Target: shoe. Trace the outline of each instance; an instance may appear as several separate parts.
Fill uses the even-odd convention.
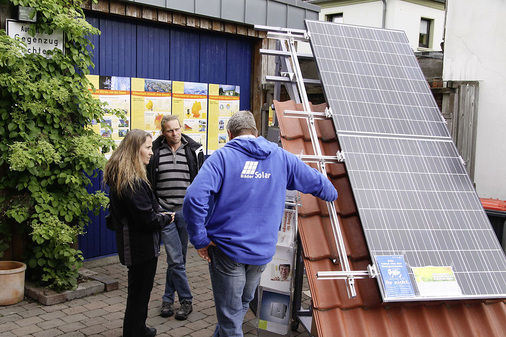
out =
[[[167,302],[162,302],[161,314],[159,315],[162,317],[169,317],[173,315],[174,315],[174,307],[173,303]]]
[[[181,302],[181,306],[177,313],[176,312],[175,318],[178,320],[185,320],[189,317],[188,316],[192,311],[192,302],[189,300],[184,300]]]
[[[157,332],[158,331],[154,328],[145,327],[144,330],[143,337],[152,337],[156,336]]]

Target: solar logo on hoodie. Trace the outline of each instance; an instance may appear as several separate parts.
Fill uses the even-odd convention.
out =
[[[242,171],[241,174],[241,178],[270,178],[271,174],[271,173],[260,172],[256,172],[256,169],[258,165],[258,161],[246,161]]]

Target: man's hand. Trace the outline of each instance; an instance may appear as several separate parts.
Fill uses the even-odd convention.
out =
[[[209,263],[211,262],[211,260],[208,253],[208,248],[211,246],[217,246],[211,241],[209,245],[203,248],[197,250],[199,256],[204,259]]]

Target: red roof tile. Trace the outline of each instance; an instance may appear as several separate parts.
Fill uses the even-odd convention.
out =
[[[312,299],[313,334],[320,337],[361,337],[418,336],[429,337],[433,336],[458,337],[506,337],[506,301],[480,301],[414,302],[383,304],[376,279],[359,279],[355,281],[357,294],[356,298],[349,298],[344,280],[317,280],[316,274],[321,271],[342,271],[329,218],[326,203],[309,195],[302,195],[299,211],[299,231],[305,268]],[[349,265],[352,270],[365,270],[371,261],[348,177],[346,173],[345,164],[325,164],[328,176],[340,194],[335,204],[347,252]],[[282,147],[294,154],[314,155],[313,148],[306,119],[285,116],[284,110],[303,111],[302,105],[291,101],[282,102],[274,101],[276,113],[279,124]],[[322,155],[334,156],[340,150],[334,128],[331,120],[316,120],[315,126]],[[311,107],[315,111],[324,112],[326,104]]]

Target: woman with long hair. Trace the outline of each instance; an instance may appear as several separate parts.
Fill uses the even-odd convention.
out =
[[[109,210],[116,230],[116,237],[118,253],[121,263],[128,267],[128,294],[123,326],[123,336],[142,337],[156,335],[156,329],[147,327],[146,322],[150,295],[153,285],[161,241],[160,230],[173,220],[172,215],[166,212],[162,212],[154,195],[146,175],[146,167],[152,154],[152,138],[150,134],[137,128],[129,131],[118,147],[112,154],[105,167],[104,174],[104,182],[109,186],[110,206]]]

